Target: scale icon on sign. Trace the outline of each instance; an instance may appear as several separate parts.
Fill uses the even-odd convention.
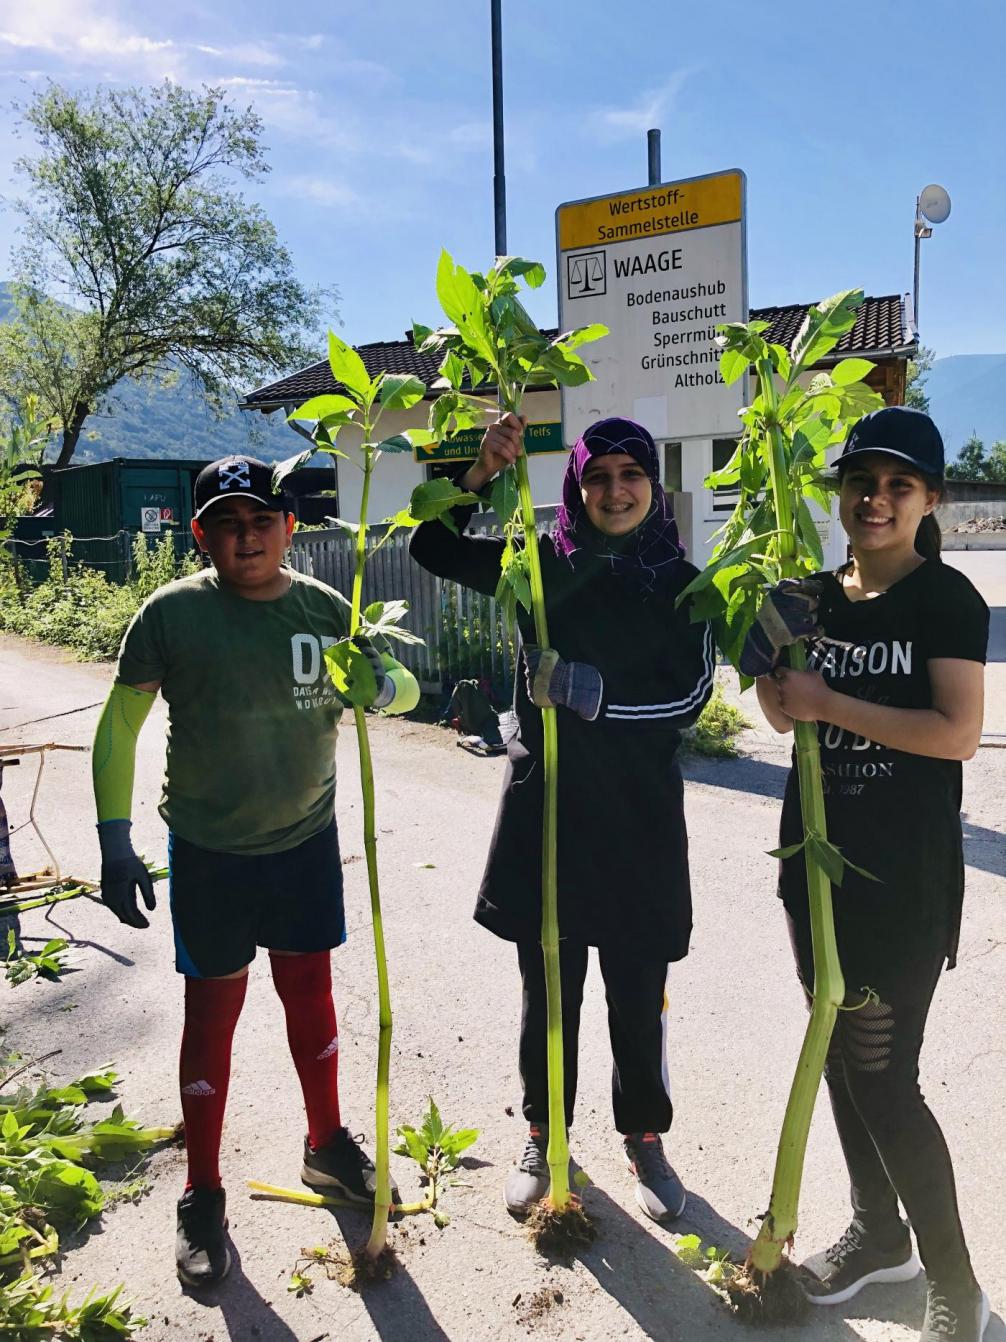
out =
[[[602,250],[567,255],[567,294],[569,299],[606,294],[606,252]]]

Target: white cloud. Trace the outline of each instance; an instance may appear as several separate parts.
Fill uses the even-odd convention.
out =
[[[314,177],[307,175],[295,175],[284,178],[277,184],[284,193],[330,209],[359,211],[364,204],[363,199],[355,189],[344,183],[325,178]]]
[[[222,47],[198,44],[194,48],[197,52],[238,65],[246,65],[262,67],[278,67],[287,64],[286,60],[271,44],[264,42],[246,42]]]
[[[493,140],[493,130],[490,120],[463,123],[453,126],[448,135],[449,142],[463,149],[484,149],[492,146]]]
[[[698,71],[696,66],[682,68],[674,72],[662,86],[644,93],[628,106],[599,108],[588,114],[587,120],[592,132],[602,140],[609,143],[638,135],[651,128],[659,127],[662,120],[673,110],[679,95],[687,79]]]

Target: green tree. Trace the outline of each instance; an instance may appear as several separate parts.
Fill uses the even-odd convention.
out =
[[[231,108],[220,89],[189,90],[167,81],[154,88],[77,93],[51,84],[21,109],[23,125],[37,140],[38,152],[17,162],[30,190],[17,207],[23,216],[25,243],[15,255],[17,319],[0,332],[0,382],[17,393],[33,392],[63,426],[57,466],[69,464],[85,422],[121,379],[171,379],[184,369],[214,402],[230,388],[282,372],[310,357],[320,298],[297,282],[290,257],[262,209],[244,200],[233,179],[257,180],[268,170],[260,140],[263,126],[255,111]]]
[[[978,482],[985,481],[990,478],[988,471],[990,463],[986,458],[983,442],[979,438],[974,432],[961,450],[956,461],[949,464],[946,470],[947,477],[953,479]]]
[[[935,351],[925,346],[920,346],[915,359],[908,361],[904,405],[928,414],[930,410],[929,398],[924,388],[925,382],[935,360]]]
[[[1006,440],[998,440],[992,445],[987,460],[987,477],[990,481],[1006,483]]]

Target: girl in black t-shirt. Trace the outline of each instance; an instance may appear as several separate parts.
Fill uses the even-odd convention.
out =
[[[920,1342],[979,1342],[988,1318],[988,1302],[975,1279],[960,1223],[952,1166],[942,1133],[918,1086],[918,1064],[926,1017],[944,961],[955,963],[963,887],[960,762],[976,753],[981,731],[989,610],[965,576],[939,562],[940,531],[933,513],[942,493],[943,441],[928,416],[900,407],[870,413],[851,431],[838,465],[841,521],[851,540],[852,560],[840,570],[771,591],[745,648],[741,667],[756,676],[759,702],[776,731],[791,731],[794,720],[818,722],[829,838],[849,860],[878,878],[872,881],[848,868],[834,902],[837,943],[847,985],[870,985],[877,1000],[851,990],[836,1027],[825,1069],[836,1125],[851,1178],[853,1222],[837,1243],[805,1264],[817,1279],[807,1292],[815,1304],[841,1304],[870,1282],[907,1280],[920,1270],[898,1200],[913,1228],[928,1280],[928,1304]],[[801,980],[809,994],[814,983],[804,857],[780,863],[780,885]],[[781,828],[783,846],[803,838],[796,768],[788,778]],[[808,671],[777,664],[783,646],[809,634]]]

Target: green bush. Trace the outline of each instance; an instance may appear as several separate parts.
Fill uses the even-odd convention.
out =
[[[112,659],[117,654],[125,629],[142,602],[164,583],[197,570],[199,562],[194,553],[175,559],[173,538],[168,534],[150,549],[144,536],[138,534],[134,542],[132,575],[125,584],[111,583],[102,572],[79,565],[70,565],[67,578],[63,581],[60,554],[61,538],[52,538],[48,545],[49,573],[46,579],[19,592],[9,561],[0,569],[0,629],[69,648],[88,660]]]
[[[752,725],[740,710],[726,700],[721,684],[717,682],[712,695],[695,725],[683,733],[683,746],[689,753],[716,758],[734,758],[739,754],[735,740],[742,730],[749,729]]]

